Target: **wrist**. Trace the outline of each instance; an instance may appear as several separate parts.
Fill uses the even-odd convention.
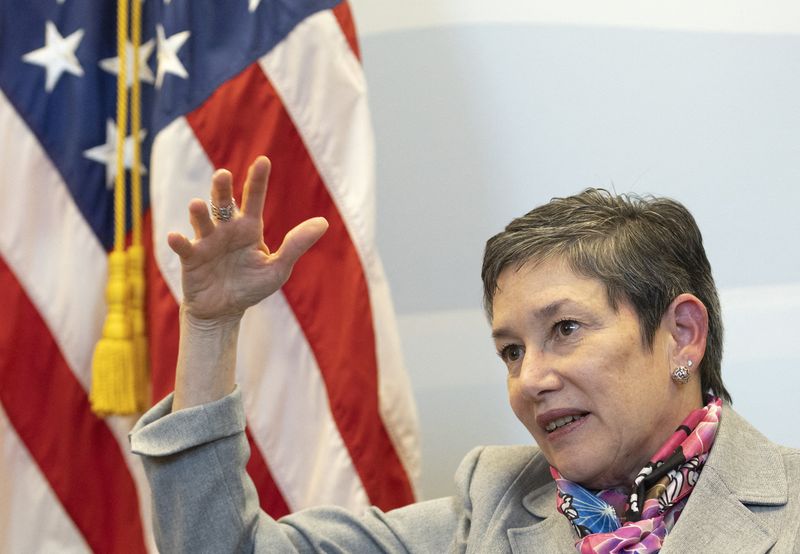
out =
[[[213,318],[196,317],[189,309],[181,306],[180,324],[181,328],[173,405],[173,411],[217,400],[230,393],[235,386],[236,346],[241,314],[234,314]]]
[[[185,304],[180,304],[180,320],[181,324],[192,330],[203,332],[218,332],[222,330],[228,330],[239,325],[244,312],[239,312],[213,317],[198,316]]]

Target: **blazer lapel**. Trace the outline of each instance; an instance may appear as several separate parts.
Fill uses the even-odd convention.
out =
[[[576,536],[571,526],[565,517],[556,510],[556,494],[554,481],[534,490],[523,499],[523,506],[538,520],[535,524],[526,527],[509,529],[507,533],[512,552],[519,553],[529,553],[533,552],[575,554],[576,550],[574,545]]]
[[[760,553],[767,552],[777,540],[778,532],[772,528],[768,515],[751,510],[748,506],[780,506],[788,502],[788,487],[783,461],[776,447],[745,421],[728,405],[724,411],[716,439],[699,480],[675,526],[666,539],[662,554],[689,552],[737,552]]]
[[[709,468],[704,468],[701,480],[691,495],[691,499],[664,543],[662,554],[693,552],[746,552],[754,554],[767,552],[777,540],[776,534],[762,524],[756,517],[739,499],[734,496],[720,477]]]

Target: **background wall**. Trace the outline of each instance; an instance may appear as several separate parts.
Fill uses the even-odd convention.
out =
[[[475,444],[530,443],[530,437],[513,416],[505,396],[505,369],[497,360],[480,307],[480,264],[484,241],[513,218],[546,201],[590,186],[671,196],[685,203],[698,219],[721,294],[726,332],[724,376],[738,410],[773,440],[800,448],[796,395],[800,388],[800,257],[798,253],[800,190],[800,6],[791,2],[602,2],[501,2],[496,6],[470,0],[383,1],[351,0],[361,35],[378,151],[378,242],[394,295],[407,364],[414,385],[423,436],[423,488],[426,498],[450,493],[456,462]]]

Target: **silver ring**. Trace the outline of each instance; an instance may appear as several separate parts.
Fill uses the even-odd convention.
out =
[[[225,222],[230,221],[237,211],[237,206],[234,198],[227,206],[222,207],[216,206],[212,200],[210,203],[212,216],[217,220],[221,222]]]

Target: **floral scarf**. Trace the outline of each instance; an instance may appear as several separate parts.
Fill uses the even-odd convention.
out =
[[[722,400],[712,397],[706,406],[692,411],[673,434],[635,478],[631,491],[627,494],[617,489],[590,491],[577,484],[562,478],[556,469],[551,467],[551,473],[557,483],[557,508],[570,522],[578,533],[576,548],[582,554],[641,553],[658,553],[666,536],[678,519],[698,478],[714,440],[721,416]],[[624,514],[624,519],[617,515]]]

